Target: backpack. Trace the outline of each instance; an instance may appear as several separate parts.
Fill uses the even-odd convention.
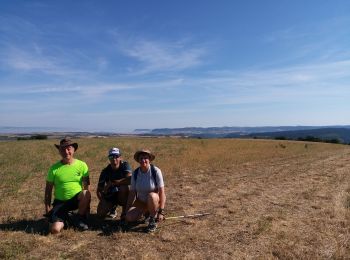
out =
[[[150,164],[151,170],[151,177],[153,178],[156,188],[158,188],[158,185],[156,175],[157,173],[154,165],[152,164]],[[139,170],[140,167],[136,168],[133,175],[135,183],[136,184],[137,177]]]

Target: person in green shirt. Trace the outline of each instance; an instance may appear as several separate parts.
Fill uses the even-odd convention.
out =
[[[86,218],[89,213],[90,208],[91,194],[89,190],[89,184],[90,186],[88,167],[86,163],[73,157],[79,145],[66,137],[60,141],[59,145],[55,144],[62,159],[51,166],[46,179],[45,196],[45,214],[49,219],[50,225],[49,229],[52,234],[60,233],[64,226],[64,225],[68,218],[68,214],[70,211],[78,209],[78,220],[76,224],[77,228],[83,231],[88,230],[88,226],[86,223]],[[52,204],[52,190],[54,190],[54,200]]]

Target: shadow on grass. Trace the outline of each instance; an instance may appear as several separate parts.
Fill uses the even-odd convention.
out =
[[[122,232],[128,232],[145,233],[146,231],[147,224],[141,221],[133,223],[129,223],[127,226],[121,225],[119,220],[113,219],[101,219],[95,214],[91,214],[88,220],[89,230],[84,232],[95,231],[100,231],[97,236],[110,236],[115,233]],[[26,220],[27,219],[19,220],[9,220],[5,223],[0,223],[0,231],[21,231],[30,234],[36,234],[45,236],[49,234],[49,223],[47,218],[40,218],[42,219]],[[158,227],[158,229],[171,225],[182,225],[187,223],[183,221],[173,221],[175,222],[166,223],[162,222]],[[76,217],[75,215],[65,224],[65,229],[74,229],[74,218]]]
[[[120,233],[118,232],[124,233],[129,232],[144,233],[147,227],[144,222],[141,221],[127,224],[121,224],[119,220],[114,220],[106,219],[104,220],[100,220],[101,224],[100,224],[99,228],[102,232],[97,235],[102,236],[110,236],[114,234],[115,233]]]
[[[33,220],[19,220],[15,221],[11,220],[6,223],[0,223],[0,230],[5,231],[22,231],[29,234],[33,234],[46,235],[48,234],[48,222],[46,218],[41,218],[43,219]]]
[[[99,236],[109,236],[115,233],[120,232],[144,232],[145,228],[145,225],[141,225],[144,223],[134,223],[128,226],[128,227],[121,225],[119,220],[107,218],[105,219],[101,219],[95,214],[91,214],[87,222],[90,230],[84,232],[95,231],[100,231]],[[32,234],[36,234],[45,236],[49,234],[49,222],[47,218],[40,218],[42,219],[37,219],[27,220],[29,219],[16,220],[12,219],[8,220],[4,223],[0,223],[0,231],[21,231],[25,233]],[[65,224],[64,229],[75,229],[74,224],[77,218],[76,214],[72,214]]]

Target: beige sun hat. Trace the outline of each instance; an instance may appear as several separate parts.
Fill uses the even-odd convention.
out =
[[[134,155],[134,159],[138,162],[140,161],[138,160],[140,155],[143,154],[148,154],[150,158],[150,161],[153,161],[155,159],[155,155],[148,149],[141,149],[143,150],[138,150]]]

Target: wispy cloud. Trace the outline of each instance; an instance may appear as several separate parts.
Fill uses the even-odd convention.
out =
[[[140,63],[131,68],[131,72],[142,74],[169,71],[181,71],[195,67],[203,64],[203,58],[206,54],[207,50],[203,45],[198,45],[192,44],[187,40],[179,40],[174,42],[170,42],[141,39],[126,39],[117,35],[117,41],[119,50],[125,55],[132,58]]]
[[[242,71],[219,71],[203,74],[197,77],[184,77],[181,82],[177,87],[177,92],[174,91],[164,99],[171,105],[171,99],[176,99],[181,102],[180,106],[185,106],[189,104],[193,107],[205,110],[209,107],[214,108],[218,108],[223,106],[250,105],[254,107],[264,104],[270,105],[275,104],[308,103],[312,101],[320,106],[324,101],[329,102],[336,102],[350,97],[350,89],[348,85],[350,78],[350,60],[345,60],[341,61],[297,65],[275,69],[246,70]]]
[[[76,62],[80,59],[79,54],[66,51],[62,53],[60,50],[53,48],[54,49],[41,48],[40,43],[32,42],[28,42],[25,47],[14,44],[3,45],[3,47],[0,51],[0,58],[1,56],[0,66],[3,70],[10,71],[14,73],[19,72],[31,73],[37,76],[41,74],[67,78],[78,77],[90,76],[94,75],[95,70],[85,69]],[[103,61],[99,61],[96,67],[103,66]]]
[[[82,51],[77,48],[68,48],[65,46],[69,40],[69,33],[65,34],[58,31],[54,32],[50,29],[55,25],[35,24],[16,16],[6,16],[0,16],[0,70],[12,73],[24,72],[28,74],[39,75],[41,74],[67,78],[88,76],[94,75],[98,69],[102,69],[106,67],[108,63],[104,57],[100,57],[96,58],[85,55]]]
[[[349,38],[348,29],[350,25],[350,18],[344,16],[342,17],[330,18],[322,21],[316,20],[314,22],[310,23],[295,25],[292,27],[286,28],[269,33],[262,37],[262,42],[275,46],[280,49],[287,51],[284,58],[295,61],[305,58],[321,61],[335,61],[344,58],[349,58],[350,54],[347,43]]]
[[[81,105],[102,102],[107,99],[117,98],[119,102],[127,103],[133,100],[145,101],[152,98],[152,104],[158,106],[159,111],[168,110],[170,105],[176,109],[190,104],[196,109],[211,106],[280,102],[286,102],[297,100],[335,98],[350,97],[350,89],[348,85],[350,78],[350,59],[341,61],[321,63],[286,67],[277,69],[268,69],[237,71],[219,71],[202,73],[197,76],[184,75],[180,78],[143,81],[143,78],[134,77],[118,83],[104,82],[85,84],[75,84],[57,85],[53,84],[35,85],[23,87],[5,86],[0,89],[1,95],[17,95],[26,96],[38,94],[37,99],[49,101],[64,99]],[[68,97],[66,93],[72,93]],[[127,109],[128,105],[123,109]]]

